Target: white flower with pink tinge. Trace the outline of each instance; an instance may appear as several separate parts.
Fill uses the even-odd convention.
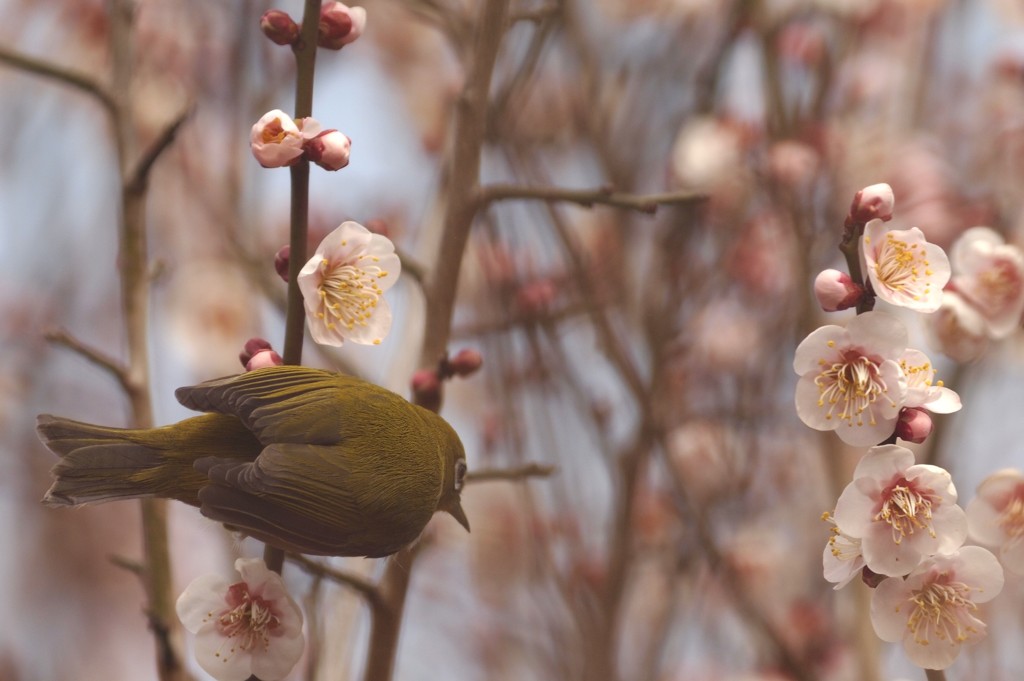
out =
[[[253,674],[263,681],[277,681],[288,675],[303,654],[302,614],[297,604],[288,594],[280,576],[268,569],[261,559],[238,559],[234,565],[242,580],[233,584],[217,575],[204,575],[193,581],[179,597],[176,607],[178,616],[186,630],[195,634],[195,657],[200,666],[218,681],[245,681]]]
[[[1006,244],[1001,235],[988,227],[974,227],[964,232],[954,244],[951,252],[953,267],[957,274],[952,280],[953,288],[979,311],[985,320],[990,338],[998,339],[1005,338],[1019,326],[1024,308],[1024,255],[1017,246]]]
[[[941,306],[943,290],[951,275],[950,263],[945,253],[939,246],[927,242],[922,231],[915,227],[905,230],[889,230],[881,219],[874,219],[866,224],[862,241],[862,258],[864,267],[876,295],[888,303],[927,313],[936,311]]]
[[[865,565],[861,547],[861,540],[843,533],[835,524],[832,514],[826,513],[821,517],[826,521],[832,523],[831,534],[826,544],[823,554],[823,573],[826,580],[835,584],[834,589],[838,590],[860,575]]]
[[[868,446],[886,440],[893,432],[907,393],[906,380],[898,361],[907,348],[907,330],[897,318],[881,312],[868,312],[851,319],[846,326],[828,325],[815,330],[797,347],[794,359],[794,369],[800,377],[796,390],[795,402],[797,414],[805,424],[817,430],[836,430],[838,436],[846,443],[857,446]]]
[[[964,511],[956,504],[957,493],[949,472],[936,466],[914,463],[914,455],[909,449],[895,444],[872,447],[856,467],[853,480],[844,490],[837,503],[834,516],[837,527],[849,536],[859,538],[866,566],[875,573],[890,576],[908,575],[926,557],[941,553],[947,554],[959,549],[967,536],[967,521]]]
[[[999,556],[1006,569],[1018,575],[1024,575],[1024,472],[1016,469],[1003,469],[987,477],[978,487],[976,497],[968,504],[966,509],[970,536],[981,544],[998,548]]]
[[[379,344],[390,330],[392,316],[383,293],[397,281],[402,266],[391,241],[382,235],[374,234],[358,223],[347,220],[325,238],[298,275],[298,284],[303,296],[309,330],[315,342],[339,347],[346,340],[361,344]]]
[[[964,644],[974,644],[986,636],[987,626],[977,616],[978,604],[989,601],[1001,592],[1004,581],[1003,571],[994,555],[980,547],[968,546],[951,555],[941,555],[924,561],[904,579],[896,577],[883,580],[873,592],[871,604],[871,620],[876,633],[883,641],[901,642],[908,657],[917,666],[928,669],[945,669],[953,663]]]
[[[944,386],[943,382],[935,380],[936,371],[929,358],[921,350],[907,349],[898,360],[907,382],[907,394],[904,403],[904,407],[920,407],[933,413],[944,414],[953,413],[960,410],[962,405],[959,395],[954,391]]]
[[[304,153],[303,145],[305,141],[301,129],[292,118],[280,110],[275,109],[265,114],[252,126],[250,138],[251,150],[254,156],[263,167],[271,168],[288,166],[297,161]]]

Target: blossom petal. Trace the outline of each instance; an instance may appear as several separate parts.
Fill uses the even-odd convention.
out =
[[[970,585],[975,590],[972,596],[973,602],[978,603],[988,602],[999,594],[1003,588],[1005,579],[1002,567],[999,562],[991,552],[981,547],[973,546],[962,547],[954,561],[957,578]]]
[[[218,681],[246,681],[252,674],[252,665],[254,656],[252,652],[232,647],[231,642],[218,632],[214,626],[197,633],[194,640],[194,655],[200,666]]]
[[[886,578],[875,589],[872,595],[870,616],[873,627],[879,638],[888,642],[896,642],[902,640],[907,628],[907,616],[904,604],[909,595],[909,590],[901,578]]]
[[[906,327],[900,319],[884,312],[872,311],[854,317],[846,326],[851,338],[857,338],[857,345],[869,353],[878,355],[884,358],[896,358],[906,349],[908,342],[908,333]]]
[[[1000,526],[1001,513],[994,508],[988,501],[980,496],[977,496],[968,503],[966,510],[970,537],[979,543],[989,546],[1000,546],[1005,539],[1005,534]]]
[[[909,448],[892,444],[872,447],[860,460],[853,473],[853,478],[872,478],[878,480],[888,480],[914,465],[914,454]]]
[[[827,358],[838,357],[838,352],[835,348],[849,346],[849,332],[843,327],[835,325],[828,325],[819,328],[810,333],[798,346],[794,355],[794,369],[797,374],[802,376],[819,369],[819,361]]]
[[[225,608],[225,595],[229,585],[227,581],[218,575],[208,574],[199,577],[189,584],[183,593],[178,598],[176,604],[176,612],[185,629],[192,633],[197,633],[209,620],[211,613],[216,613]]]
[[[252,661],[252,673],[262,681],[278,681],[288,675],[298,662],[304,651],[304,641],[300,630],[299,635],[291,637],[275,637],[272,642],[273,648],[273,654],[254,655]]]

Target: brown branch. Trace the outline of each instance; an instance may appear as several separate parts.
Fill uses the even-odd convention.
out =
[[[475,472],[471,471],[466,473],[466,481],[476,483],[502,480],[507,481],[518,481],[534,477],[547,477],[551,475],[558,469],[554,466],[536,463],[530,463],[517,468],[507,469],[485,469]]]
[[[132,192],[142,192],[147,185],[150,172],[157,159],[174,141],[180,128],[193,113],[195,108],[193,104],[189,104],[162,130],[160,134],[150,145],[136,162],[128,177],[126,184],[126,190]]]
[[[638,195],[616,192],[612,187],[603,187],[595,189],[570,189],[540,186],[523,186],[499,184],[482,187],[479,191],[479,200],[483,206],[496,201],[515,199],[573,203],[589,208],[600,205],[632,210],[648,214],[654,214],[660,205],[669,205],[690,204],[707,200],[708,194],[694,191],[689,191],[644,195]]]
[[[4,47],[0,45],[0,62],[33,74],[42,76],[66,85],[83,92],[95,98],[109,114],[113,115],[116,105],[114,98],[108,89],[89,74],[38,59]]]
[[[351,588],[364,598],[375,612],[386,607],[380,593],[374,584],[358,575],[352,573],[341,571],[319,562],[312,560],[302,555],[290,552],[286,554],[287,560],[294,564],[307,573],[315,576],[322,577]]]
[[[74,352],[112,375],[126,393],[130,393],[133,389],[131,384],[127,367],[114,358],[84,343],[65,330],[60,328],[44,331],[44,338],[48,341],[66,348]]]

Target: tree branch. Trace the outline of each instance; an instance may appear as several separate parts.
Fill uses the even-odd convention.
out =
[[[517,481],[535,477],[547,477],[551,475],[558,469],[554,466],[535,463],[530,463],[520,467],[509,469],[485,469],[475,472],[471,471],[466,473],[466,481],[475,483],[501,480],[510,481]]]
[[[126,393],[131,393],[132,389],[127,368],[116,359],[82,342],[64,329],[53,329],[44,332],[44,338],[48,341],[67,348],[112,375]]]
[[[155,139],[136,162],[128,177],[126,184],[127,191],[136,192],[143,191],[147,184],[150,171],[158,158],[174,141],[179,130],[186,120],[191,116],[195,109],[194,104],[189,104],[162,130],[160,135]]]
[[[708,195],[700,192],[690,191],[644,195],[637,195],[616,192],[612,187],[603,187],[595,189],[570,189],[540,186],[521,186],[506,184],[495,184],[480,188],[478,196],[481,205],[485,206],[493,202],[511,199],[574,203],[589,208],[598,205],[605,205],[654,215],[660,205],[671,205],[688,204],[708,200]]]
[[[95,98],[109,114],[113,115],[116,109],[116,102],[108,89],[89,74],[41,60],[0,46],[0,62],[33,74],[42,76],[79,90]]]
[[[386,607],[377,588],[374,584],[358,575],[341,571],[319,562],[312,560],[302,555],[290,552],[286,554],[287,559],[305,572],[312,575],[322,577],[351,588],[365,598],[368,603],[375,612]]]

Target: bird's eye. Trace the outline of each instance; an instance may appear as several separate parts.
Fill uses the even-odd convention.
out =
[[[464,459],[459,459],[455,465],[455,475],[454,488],[456,492],[460,492],[463,486],[465,477],[467,470],[467,465]]]

